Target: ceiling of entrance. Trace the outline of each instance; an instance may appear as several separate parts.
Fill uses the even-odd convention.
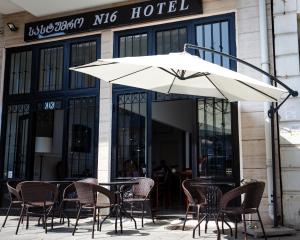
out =
[[[120,2],[124,2],[129,0],[62,0],[6,0],[0,0],[0,14],[9,14],[18,12],[22,11],[26,11],[37,17],[42,16],[53,14],[73,11],[81,9],[89,8]]]

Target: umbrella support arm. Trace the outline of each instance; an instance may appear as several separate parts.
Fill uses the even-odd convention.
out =
[[[257,67],[252,64],[241,59],[226,53],[220,52],[213,49],[206,48],[204,47],[198,46],[191,44],[185,44],[184,47],[184,51],[187,51],[187,49],[191,49],[207,51],[213,53],[220,54],[218,55],[224,56],[248,66],[253,69],[265,75],[271,79],[273,81],[279,84],[286,89],[289,93],[289,95],[284,100],[284,101],[275,108],[273,109],[274,110],[270,109],[269,114],[271,110],[275,114],[282,105],[290,96],[295,97],[299,96],[298,95],[298,92],[292,89],[277,78],[274,76]]]

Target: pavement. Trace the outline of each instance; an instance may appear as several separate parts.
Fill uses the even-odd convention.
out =
[[[145,223],[143,229],[141,226],[141,218],[136,218],[138,227],[137,231],[134,227],[134,223],[128,219],[124,219],[123,224],[123,235],[119,232],[116,234],[114,230],[114,223],[113,219],[109,220],[103,224],[102,231],[95,231],[95,239],[109,239],[132,240],[136,239],[143,240],[181,240],[192,239],[192,228],[196,225],[196,221],[191,220],[187,222],[185,231],[181,231],[182,224],[182,220],[166,219],[156,220],[154,225],[150,219],[145,219]],[[75,221],[75,219],[71,219],[71,224],[69,228],[65,222],[65,224],[59,224],[59,220],[55,218],[53,231],[50,228],[50,224],[48,224],[48,233],[45,235],[43,228],[37,225],[37,219],[31,217],[29,224],[29,228],[27,231],[25,222],[20,225],[19,234],[15,235],[18,217],[13,216],[9,217],[5,227],[0,229],[0,240],[9,240],[13,239],[28,240],[58,240],[65,239],[76,240],[91,239],[92,222],[90,218],[80,219],[77,232],[72,237],[72,232]],[[196,232],[196,239],[207,240],[213,240],[217,239],[217,233],[215,224],[209,221],[207,234],[204,231],[204,223],[201,227],[201,235],[200,238]],[[300,240],[300,232],[296,232],[296,234],[291,236],[272,237],[271,240]],[[225,229],[225,234],[220,236],[222,240],[228,240],[235,238],[231,237],[229,229]],[[239,229],[238,234],[238,240],[244,239],[242,233]],[[4,217],[0,215],[0,223],[2,224]],[[249,240],[256,238],[249,236]]]

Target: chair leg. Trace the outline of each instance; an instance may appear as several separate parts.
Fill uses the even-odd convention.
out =
[[[99,231],[100,217],[100,209],[98,209],[97,220],[97,231]]]
[[[142,222],[142,227],[144,227],[144,203],[143,201],[141,205],[142,209],[142,220],[141,218]]]
[[[21,211],[20,216],[17,227],[15,235],[16,234],[17,236],[19,228],[21,220],[22,220],[23,216],[24,208],[25,208],[23,205]]]
[[[187,208],[184,221],[182,229],[183,232],[185,229],[185,225],[187,220],[187,216],[190,208],[190,205],[188,205]]]
[[[78,210],[77,216],[74,228],[72,234],[74,236],[78,223],[78,221],[80,216],[81,208],[81,204]]]
[[[220,240],[221,236],[220,229],[219,228],[218,221],[220,214],[221,213],[218,213],[215,218],[215,221],[217,229],[217,239]]]
[[[152,209],[152,205],[150,200],[149,199],[148,204],[150,217],[151,217],[153,224],[155,224],[154,217]]]
[[[247,240],[247,229],[246,224],[245,213],[243,213],[242,216],[243,216],[243,220],[244,232],[244,239]]]
[[[237,239],[237,217],[235,217],[235,239]]]
[[[45,205],[44,205],[43,209],[44,211],[43,218],[45,231],[46,235],[47,233],[47,214]]]
[[[199,223],[200,220],[200,205],[198,205],[197,208],[197,219]],[[200,223],[198,226],[198,234],[200,237]]]
[[[267,236],[266,236],[264,228],[260,214],[258,209],[257,208],[257,213],[261,227],[263,232],[264,238],[266,240],[267,240]]]
[[[222,214],[222,234],[224,234],[224,214]]]
[[[3,223],[2,226],[3,228],[5,226],[7,219],[11,209],[12,203],[12,201],[10,204],[7,212]]]
[[[51,224],[51,228],[53,231],[54,221],[54,208],[50,209],[52,210],[52,215]]]
[[[29,227],[29,220],[28,207],[26,210],[26,231]]]
[[[96,219],[96,207],[94,207],[93,212],[93,223],[92,234],[92,238],[94,238],[95,223]]]

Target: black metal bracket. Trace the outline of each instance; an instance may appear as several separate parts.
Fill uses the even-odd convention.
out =
[[[270,110],[268,111],[268,115],[270,118],[273,117],[276,112],[278,112],[279,108],[284,104],[289,97],[297,97],[299,92],[292,89],[276,77],[253,65],[241,59],[226,53],[220,52],[213,49],[211,49],[191,44],[186,43],[184,46],[184,51],[187,51],[187,49],[201,50],[221,55],[233,60],[237,62],[239,62],[255,70],[268,77],[273,81],[280,85],[287,90],[289,94],[288,95],[278,106],[274,107],[272,103]]]

